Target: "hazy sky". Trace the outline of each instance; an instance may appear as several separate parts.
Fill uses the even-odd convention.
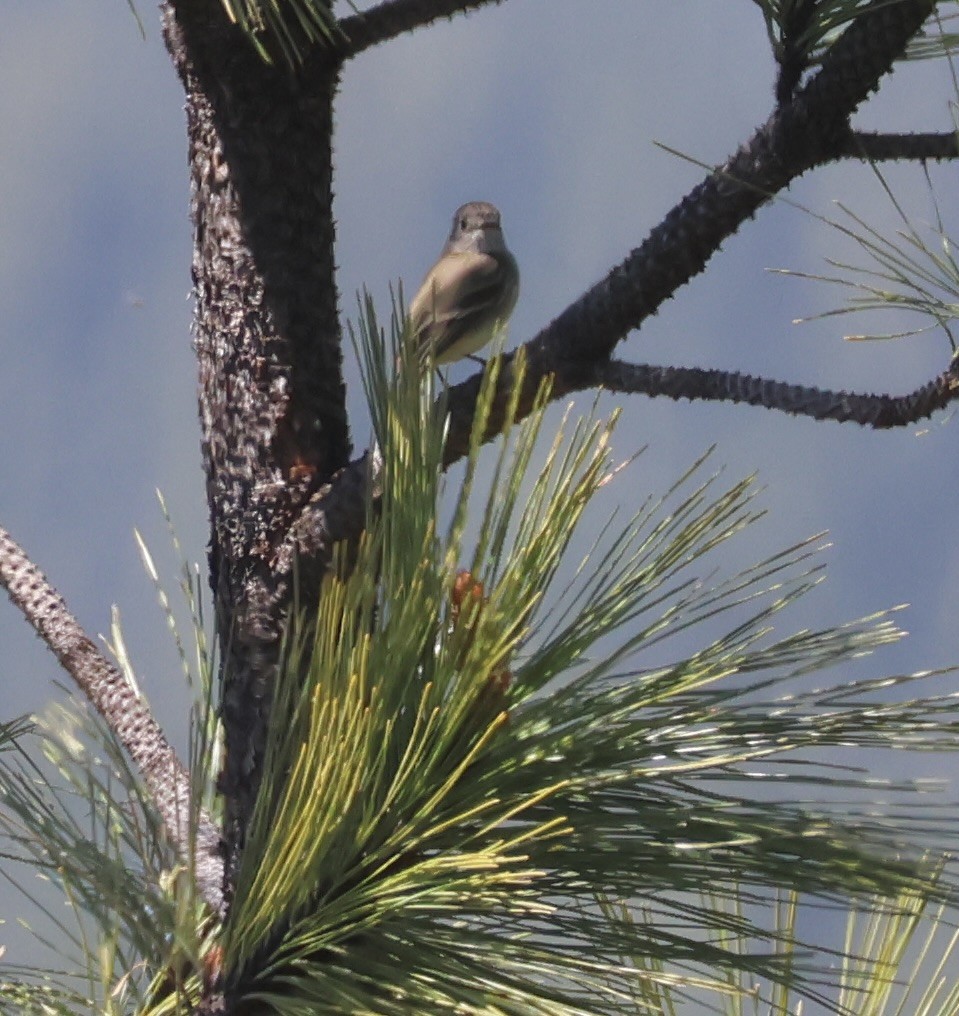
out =
[[[106,632],[116,603],[141,680],[161,719],[182,745],[185,716],[175,653],[132,538],[135,526],[145,535],[174,591],[176,565],[153,492],[163,490],[189,557],[202,562],[206,537],[190,328],[190,233],[182,92],[162,45],[155,8],[140,3],[146,42],[123,0],[95,3],[37,1],[5,5],[0,47],[0,337],[0,522],[28,549],[90,632]],[[454,207],[479,198],[496,202],[522,273],[522,292],[510,333],[525,341],[627,254],[704,173],[654,144],[656,140],[705,164],[721,163],[769,114],[774,74],[761,16],[751,0],[593,0],[512,0],[366,53],[346,70],[337,109],[335,186],[342,314],[354,315],[356,289],[366,283],[385,307],[389,283],[400,277],[414,287],[442,245]],[[941,666],[958,661],[959,557],[950,519],[958,492],[955,420],[943,413],[927,425],[889,434],[794,419],[757,409],[619,397],[601,403],[625,407],[616,448],[621,458],[650,445],[615,495],[626,507],[665,487],[714,441],[729,482],[758,469],[769,517],[726,559],[753,560],[823,529],[831,533],[828,581],[783,623],[784,630],[854,618],[902,602],[912,605],[900,618],[913,637],[868,664],[874,674]],[[859,390],[906,392],[945,367],[950,352],[942,333],[889,343],[844,343],[844,333],[906,328],[910,318],[837,318],[796,327],[791,320],[841,305],[842,291],[764,271],[776,267],[823,274],[826,256],[864,263],[852,245],[815,216],[839,217],[838,198],[879,230],[899,225],[891,203],[871,169],[851,164],[808,175],[784,201],[760,212],[691,284],[618,349],[624,358],[647,362],[735,368],[784,380]],[[949,129],[952,88],[945,64],[901,67],[856,121],[876,129]],[[59,674],[55,662],[11,607],[0,605],[0,719],[43,707]],[[912,168],[887,174],[897,200],[922,224],[935,221],[934,209],[922,173]],[[368,422],[348,352],[353,437],[359,453],[368,441]],[[955,167],[933,172],[947,229],[955,229]],[[916,770],[949,776],[950,759],[928,759]],[[901,760],[885,759],[886,774],[901,774]]]

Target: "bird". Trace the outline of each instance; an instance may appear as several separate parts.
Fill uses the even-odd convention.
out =
[[[416,346],[423,361],[432,353],[435,365],[447,364],[472,355],[490,341],[506,324],[515,306],[519,292],[519,270],[515,259],[506,246],[499,209],[487,202],[473,201],[463,205],[454,213],[450,234],[436,262],[428,272],[410,305],[408,315]]]

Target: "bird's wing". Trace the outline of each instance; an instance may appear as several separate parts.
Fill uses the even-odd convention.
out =
[[[502,280],[507,268],[495,257],[487,253],[464,252],[449,254],[442,258],[430,272],[411,304],[409,315],[415,332],[424,342],[433,339],[436,333],[443,333],[452,342],[464,331],[468,330],[473,314],[486,308],[502,293]]]

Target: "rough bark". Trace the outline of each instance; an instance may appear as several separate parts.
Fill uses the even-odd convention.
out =
[[[310,496],[348,461],[349,448],[334,267],[332,199],[332,107],[340,66],[334,61],[305,79],[281,65],[268,66],[227,19],[218,0],[194,0],[164,7],[165,38],[185,89],[195,243],[193,275],[197,299],[195,341],[199,367],[202,444],[211,522],[210,571],[224,660],[221,706],[226,739],[226,760],[220,787],[226,799],[227,883],[228,887],[258,788],[267,721],[284,620],[291,596],[292,562],[277,552]]]

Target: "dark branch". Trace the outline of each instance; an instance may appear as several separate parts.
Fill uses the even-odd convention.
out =
[[[422,27],[442,18],[452,19],[455,15],[495,3],[500,3],[504,0],[386,0],[367,11],[342,19],[338,25],[347,42],[339,44],[338,50],[343,58],[347,59],[365,50],[399,35]]]
[[[545,361],[529,361],[516,417],[519,421],[531,412],[537,390],[544,381],[551,383],[550,400],[554,402],[574,392],[599,387],[612,392],[748,404],[817,420],[857,423],[877,430],[908,426],[959,400],[959,356],[941,375],[907,395],[865,394],[826,390],[721,370],[633,364],[615,360],[585,364],[581,361],[558,363],[551,369]],[[326,567],[335,541],[355,540],[363,529],[370,472],[368,454],[341,471],[327,490],[317,495],[297,524],[288,552],[300,554],[312,566]],[[447,467],[467,455],[480,379],[479,373],[449,391],[450,422],[444,460]],[[514,379],[513,355],[504,358],[486,436],[491,441],[504,427]]]
[[[956,132],[895,134],[884,133],[852,132],[842,147],[841,156],[847,158],[866,159],[871,161],[900,160],[919,161],[953,159],[959,157],[959,139]]]
[[[595,366],[595,384],[611,391],[662,396],[678,399],[725,401],[763,407],[814,419],[856,423],[878,429],[908,426],[959,399],[959,361],[954,359],[947,370],[938,377],[911,393],[901,396],[850,393],[791,384],[734,372],[708,369],[669,367],[611,361]]]
[[[375,448],[342,470],[333,478],[332,482],[313,497],[292,529],[282,552],[284,558],[278,563],[285,569],[292,569],[294,559],[298,559],[302,566],[323,573],[329,564],[333,543],[345,540],[354,540],[359,537],[366,525],[366,504],[369,492],[377,489],[377,473],[380,461]]]
[[[955,358],[941,375],[909,394],[898,396],[835,392],[718,370],[628,364],[618,361],[592,362],[543,360],[531,350],[516,418],[523,419],[532,409],[537,390],[544,379],[551,382],[551,402],[575,392],[602,386],[612,391],[697,400],[727,401],[764,407],[815,419],[856,423],[878,429],[908,426],[959,399],[959,358]],[[473,419],[472,414],[481,379],[478,375],[449,390],[450,421],[444,460],[447,466],[467,455]],[[503,428],[514,378],[512,356],[502,366],[486,437],[493,439]]]
[[[820,70],[787,105],[777,110],[743,147],[672,209],[638,249],[538,334],[531,344],[561,360],[605,360],[630,330],[637,328],[683,285],[702,270],[724,241],[778,193],[810,168],[834,160],[849,138],[848,118],[879,82],[930,12],[932,0],[917,0],[894,5],[882,4],[856,19],[825,56]]]
[[[209,816],[198,812],[191,803],[191,780],[151,714],[148,707],[116,667],[105,658],[66,607],[66,603],[8,533],[0,527],[0,580],[10,598],[104,719],[138,769],[170,839],[184,863],[194,862],[197,886],[204,900],[218,913],[222,904],[222,862],[219,833]],[[190,832],[196,827],[195,843],[191,841]]]
[[[776,86],[776,100],[781,105],[787,103],[792,97],[808,64],[809,59],[808,48],[803,38],[813,20],[816,10],[816,0],[796,0],[786,11],[781,27],[781,43],[775,55],[780,68]]]

